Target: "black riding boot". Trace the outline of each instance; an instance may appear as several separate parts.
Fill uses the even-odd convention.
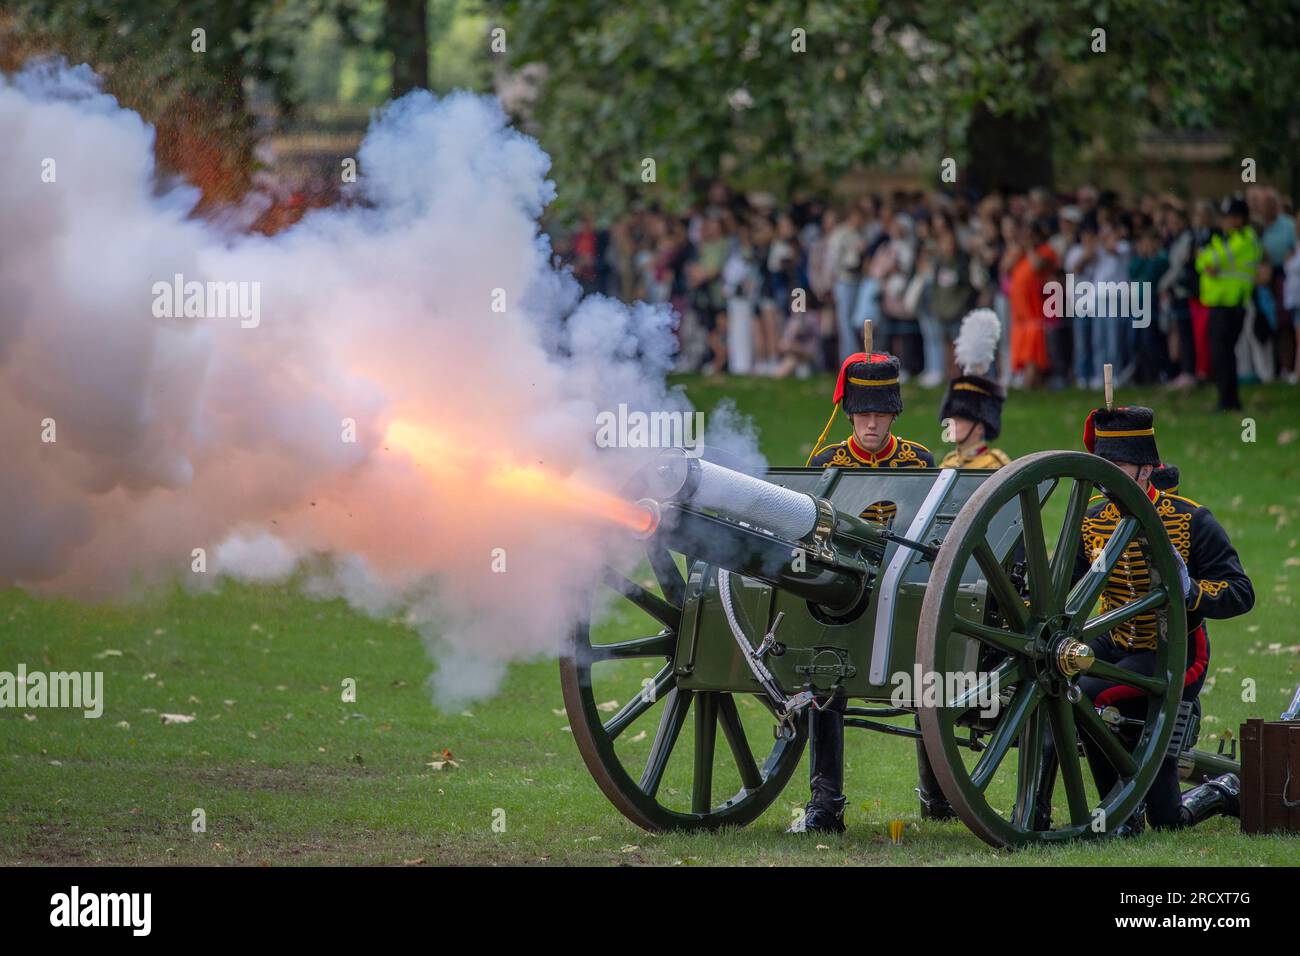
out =
[[[1145,832],[1148,813],[1147,801],[1142,801],[1125,821],[1115,828],[1113,835],[1117,837],[1130,838],[1139,836]]]
[[[1047,831],[1052,829],[1052,808],[1055,784],[1059,762],[1053,740],[1049,737],[1045,740],[1042,771],[1034,796],[1034,802],[1030,827],[1036,831]]]
[[[1185,826],[1193,826],[1212,816],[1219,814],[1236,817],[1240,817],[1240,780],[1235,774],[1227,773],[1210,780],[1203,784],[1184,793],[1181,798],[1181,806]]]
[[[844,709],[847,705],[847,698],[840,696],[821,709],[812,709],[809,715],[811,800],[807,805],[803,818],[792,825],[787,832],[844,832],[844,812],[847,801],[843,794],[844,750]]]
[[[916,742],[919,784],[917,790],[921,804],[920,814],[923,819],[940,821],[954,819],[956,815],[943,793],[930,762],[922,739],[918,738]],[[916,725],[919,732],[919,718],[918,717]]]

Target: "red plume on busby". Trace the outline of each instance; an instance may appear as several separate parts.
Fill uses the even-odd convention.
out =
[[[1090,453],[1094,453],[1096,439],[1095,434],[1094,416],[1097,410],[1093,409],[1086,418],[1084,425],[1083,444],[1086,450]]]
[[[833,403],[842,407],[845,413],[850,415],[864,412],[901,413],[903,407],[899,382],[900,363],[897,358],[886,353],[853,353],[842,363],[833,395]]]

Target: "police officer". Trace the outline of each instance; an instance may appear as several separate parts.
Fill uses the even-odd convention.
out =
[[[899,380],[900,364],[895,356],[870,350],[850,355],[841,366],[834,393],[832,414],[807,463],[816,467],[881,468],[934,468],[934,458],[924,445],[893,435],[893,424],[903,409]],[[823,700],[816,700],[810,710],[810,800],[801,819],[791,826],[788,832],[843,832],[846,800],[843,793],[844,747],[844,714],[848,701],[841,688]],[[821,446],[841,409],[851,422],[852,432],[844,441],[825,447]],[[890,505],[881,504],[870,507],[861,517],[881,523],[888,523],[894,514]]]
[[[1115,464],[1148,494],[1180,559],[1181,583],[1187,609],[1188,645],[1182,700],[1195,701],[1207,676],[1210,650],[1205,620],[1228,618],[1247,613],[1254,605],[1253,587],[1228,536],[1209,509],[1188,498],[1160,490],[1150,479],[1160,464],[1154,429],[1154,411],[1140,406],[1093,410],[1085,424],[1085,448]],[[1239,816],[1240,779],[1228,772],[1180,796],[1177,756],[1165,756],[1143,804],[1117,832],[1129,836],[1141,831],[1145,817],[1154,828],[1169,829],[1191,826],[1216,813]],[[1154,671],[1159,624],[1153,611],[1129,618],[1090,645],[1098,658],[1135,672],[1151,675]],[[1130,543],[1109,577],[1102,596],[1102,613],[1139,599],[1149,590],[1151,575],[1140,546]],[[1100,555],[1121,518],[1115,504],[1099,494],[1086,513],[1074,575],[1076,581]],[[1143,690],[1085,674],[1078,684],[1097,707],[1115,706],[1124,717],[1141,720],[1146,714]],[[1116,772],[1086,738],[1085,745],[1099,793],[1105,794],[1117,783]],[[1043,828],[1050,815],[1050,778],[1039,794],[1036,818]],[[1131,732],[1124,743],[1131,747],[1137,739]]]
[[[1262,248],[1253,229],[1248,223],[1248,207],[1243,199],[1229,198],[1222,203],[1222,230],[1214,234],[1196,256],[1195,267],[1200,276],[1199,298],[1209,309],[1208,333],[1212,373],[1218,393],[1217,411],[1240,409],[1235,348],[1244,324],[1245,308],[1252,294],[1256,272],[1262,257]]]

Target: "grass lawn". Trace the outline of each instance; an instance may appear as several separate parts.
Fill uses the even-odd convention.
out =
[[[1300,838],[1243,838],[1232,820],[1216,819],[1192,832],[1018,853],[995,852],[956,823],[922,823],[916,814],[914,744],[903,739],[853,731],[848,738],[849,834],[820,841],[785,837],[781,832],[807,795],[804,767],[768,812],[748,829],[699,836],[646,834],[624,820],[593,784],[568,730],[554,661],[514,664],[499,696],[450,715],[435,710],[423,685],[433,667],[416,635],[398,623],[368,619],[340,602],[314,603],[289,590],[227,585],[216,594],[193,596],[176,589],[132,605],[93,606],[0,591],[0,669],[104,671],[105,713],[95,721],[68,710],[0,710],[0,863],[356,864],[746,864],[829,863],[988,865],[1271,865],[1300,863]],[[1300,677],[1300,634],[1293,605],[1300,581],[1300,391],[1282,386],[1246,388],[1243,416],[1211,415],[1212,396],[1124,392],[1124,402],[1155,405],[1161,451],[1183,472],[1182,493],[1211,507],[1227,529],[1256,585],[1257,608],[1244,619],[1210,623],[1213,653],[1201,745],[1253,714],[1275,720]],[[727,397],[756,422],[763,451],[774,464],[802,463],[830,408],[826,378],[801,382],[682,380],[697,406],[707,411]],[[999,446],[1013,456],[1043,449],[1080,447],[1081,421],[1096,396],[1068,391],[1011,397]],[[938,391],[909,388],[898,433],[939,449]],[[892,818],[908,822],[900,845],[886,835]],[[356,680],[356,703],[341,701],[343,679]],[[191,722],[164,724],[160,714],[194,715]],[[1254,420],[1254,442],[1243,441],[1243,417]],[[206,816],[206,832],[192,832],[196,808]],[[1254,681],[1255,701],[1242,700],[1246,680]],[[445,748],[459,765],[436,767]]]

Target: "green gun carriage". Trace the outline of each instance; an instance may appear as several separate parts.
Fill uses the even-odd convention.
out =
[[[667,452],[635,478],[627,493],[646,510],[645,576],[641,583],[611,569],[605,576],[623,634],[636,625],[639,637],[606,640],[586,622],[575,629],[560,666],[564,698],[575,742],[600,789],[627,818],[651,832],[747,825],[773,804],[796,769],[806,742],[808,708],[838,686],[848,695],[846,726],[921,738],[945,795],[967,827],[991,845],[1002,847],[1103,836],[1134,812],[1166,752],[1180,754],[1184,775],[1198,780],[1237,767],[1231,757],[1194,751],[1195,719],[1180,702],[1187,634],[1175,553],[1153,506],[1134,482],[1102,458],[1075,452],[1037,452],[998,470],[775,468],[760,479],[680,452]],[[1155,613],[1161,635],[1153,677],[1134,674],[1095,658],[1086,643],[1137,613]],[[1120,743],[1117,711],[1098,710],[1077,683],[1084,672],[1142,689],[1148,704],[1136,747]],[[1141,549],[1151,570],[1150,590],[1122,608],[1094,614],[1110,572],[1130,543]],[[1104,492],[1123,515],[1106,548],[1076,582],[1075,563],[1089,500]],[[1119,782],[1106,794],[1095,792],[1080,743],[1085,735],[1117,772]],[[624,703],[600,700],[605,669],[639,685]],[[1057,801],[1050,825],[1035,820],[1034,801],[1047,776]],[[628,733],[641,717],[658,713],[653,732]],[[915,712],[920,726],[885,722]]]

